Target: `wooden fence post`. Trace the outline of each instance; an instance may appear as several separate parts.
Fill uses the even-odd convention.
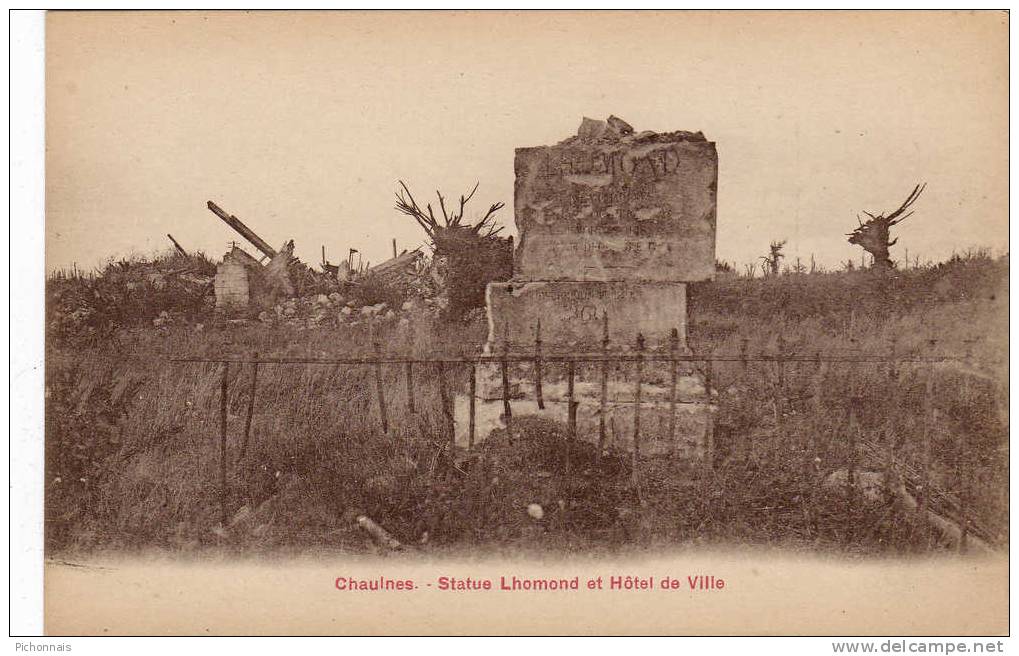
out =
[[[639,490],[640,477],[639,477],[641,430],[642,381],[643,374],[645,341],[643,335],[638,332],[636,343],[637,352],[634,397],[633,449],[632,454],[632,478],[633,486]]]
[[[388,434],[389,429],[382,374],[382,366],[381,362],[382,354],[381,344],[376,335],[374,325],[371,330],[372,335],[371,339],[375,355],[374,370],[376,384],[377,400],[379,408],[379,413],[382,429],[384,434]]]
[[[815,419],[823,416],[824,401],[823,394],[824,377],[826,372],[826,368],[825,364],[822,360],[821,351],[815,352],[815,372],[813,380],[813,407]],[[816,430],[811,430],[809,439],[810,443],[810,451],[815,452],[819,449],[815,435]],[[813,454],[817,457],[817,453]]]
[[[567,361],[567,377],[568,429],[563,457],[563,463],[567,488],[569,488],[569,481],[571,466],[570,450],[576,437],[576,416],[577,404],[575,400],[575,364],[573,360]]]
[[[816,434],[818,430],[817,420],[822,417],[824,365],[820,350],[814,353],[815,368],[812,378],[813,396],[812,400],[813,410],[813,423],[808,429],[807,445],[804,455],[804,471],[811,474],[803,480],[807,490],[802,494],[805,501],[805,512],[808,522],[809,530],[816,535],[818,528],[818,516],[816,510],[817,495],[821,485],[824,470],[818,466],[819,461],[823,463],[827,455],[821,459],[819,443]]]
[[[602,329],[603,335],[601,348],[603,359],[601,366],[600,395],[599,428],[598,458],[601,458],[605,448],[606,436],[606,420],[608,392],[608,373],[609,369],[608,352],[609,342],[608,319],[607,312],[603,312]]]
[[[542,380],[542,351],[541,328],[541,322],[539,318],[536,325],[535,340],[535,357],[534,364],[535,386],[536,401],[539,410],[544,410],[545,406],[544,407]]]
[[[775,395],[773,400],[776,426],[776,433],[779,434],[779,438],[782,443],[786,443],[785,435],[780,433],[784,427],[784,417],[785,375],[785,342],[784,337],[780,334],[777,339],[777,354],[776,358],[777,380]]]
[[[930,477],[931,443],[933,400],[933,363],[929,361],[924,371],[926,375],[925,379],[923,408],[921,470],[920,475],[921,483],[920,498],[918,509],[926,545],[929,546],[929,524],[927,518],[930,495]],[[931,339],[928,343],[928,361],[932,358],[937,340]]]
[[[670,455],[675,456],[676,452],[676,441],[675,437],[676,413],[678,374],[677,357],[678,351],[679,337],[678,328],[673,328],[670,333],[669,344],[670,389],[669,402],[669,412],[668,431]]]
[[[472,450],[475,442],[476,422],[476,366],[474,362],[470,362],[469,415],[468,446]]]
[[[413,366],[413,362],[406,362],[405,367],[406,386],[408,405],[408,411],[411,415],[416,413],[414,393]]]
[[[250,393],[246,416],[242,443],[238,459],[238,463],[243,462],[245,457],[248,444],[253,415],[253,412],[257,387],[257,375],[259,363],[259,354],[255,351],[252,366],[250,384]]]
[[[857,395],[850,398],[848,429],[849,455],[847,461],[847,501],[850,518],[855,510],[857,485],[857,466],[858,448],[857,444],[858,422],[858,411],[862,401]]]
[[[892,381],[896,380],[898,376],[897,365],[897,336],[893,335],[889,340],[889,357],[888,378]]]
[[[509,350],[507,333],[504,338],[502,353],[502,358],[500,364],[502,382],[503,410],[504,421],[506,426],[509,444],[513,445],[512,426],[512,410],[510,400],[510,389],[508,371],[508,354]]]
[[[713,377],[713,361],[709,352],[708,357],[705,361],[705,370],[704,385],[707,408],[706,409],[707,414],[704,438],[705,464],[708,470],[713,472],[713,454],[714,450],[713,433],[713,416],[711,408],[712,399]]]
[[[971,496],[973,487],[972,479],[975,474],[975,466],[969,454],[965,438],[968,433],[959,433],[959,458],[958,467],[961,533],[959,548],[960,553],[965,553],[968,549],[968,539],[971,521],[968,515],[969,508],[972,504]],[[968,406],[972,404],[971,387],[971,373],[967,371],[963,377],[962,395],[963,403]],[[966,345],[965,356],[965,362],[968,368],[974,367],[973,356],[973,346],[977,339],[972,337],[963,341]]]
[[[445,362],[440,359],[437,364],[438,368],[438,382],[445,430],[449,433],[450,463],[455,465],[455,427],[450,407],[451,400],[447,386]]]
[[[959,517],[961,533],[958,551],[963,554],[967,551],[970,522],[968,517],[970,488],[968,456],[963,433],[960,433],[958,437],[957,459],[956,463],[959,501]]]
[[[222,369],[220,415],[220,475],[219,479],[220,495],[220,512],[221,526],[225,528],[227,521],[227,485],[226,481],[227,461],[227,427],[229,362],[224,361]]]

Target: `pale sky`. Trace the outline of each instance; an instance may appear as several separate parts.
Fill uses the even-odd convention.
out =
[[[1008,248],[1008,20],[1005,12],[735,13],[413,13],[260,13],[50,13],[47,25],[47,268],[95,266],[112,257],[168,248],[167,231],[185,246],[219,258],[238,236],[205,208],[209,199],[240,218],[275,247],[292,237],[299,258],[318,264],[322,244],[335,263],[353,246],[375,263],[389,256],[393,236],[402,249],[424,243],[418,225],[392,208],[398,179],[404,179],[420,201],[438,189],[453,199],[481,181],[472,209],[481,214],[495,200],[508,204],[499,216],[513,234],[513,148],[554,143],[574,134],[583,117],[621,116],[639,131],[700,130],[717,145],[719,161],[717,257],[746,263],[765,253],[770,239],[788,239],[787,254],[832,265],[863,252],[845,241],[858,213],[891,211],[923,180],[929,187],[900,229],[893,259],[908,253],[936,261],[970,247]]]

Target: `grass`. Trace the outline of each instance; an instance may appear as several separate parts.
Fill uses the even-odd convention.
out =
[[[372,344],[366,326],[296,330],[278,326],[215,324],[195,308],[188,322],[156,330],[148,315],[181,300],[154,296],[140,317],[124,312],[99,339],[81,341],[49,324],[46,420],[46,545],[51,552],[152,549],[186,552],[211,548],[270,553],[316,549],[362,550],[372,548],[353,520],[365,513],[406,543],[426,548],[609,550],[681,543],[747,543],[859,553],[914,552],[932,546],[916,516],[893,503],[865,505],[821,483],[838,469],[914,471],[924,459],[929,440],[930,482],[965,510],[986,539],[1007,545],[1007,364],[917,366],[785,364],[783,388],[775,363],[719,364],[712,370],[717,395],[714,468],[664,461],[644,462],[639,493],[630,487],[629,457],[615,452],[600,460],[584,442],[571,445],[571,476],[561,472],[562,426],[542,420],[515,420],[512,446],[504,430],[450,469],[438,449],[447,441],[434,369],[417,367],[416,414],[409,414],[402,368],[387,365],[383,372],[391,434],[380,432],[372,369],[368,367],[260,365],[250,443],[244,460],[238,460],[250,390],[251,365],[230,367],[227,422],[229,439],[228,515],[237,520],[225,538],[213,531],[219,521],[219,366],[169,363],[173,356],[325,356],[369,352]],[[867,272],[788,275],[765,279],[731,279],[691,286],[690,345],[698,353],[776,352],[780,338],[787,353],[973,353],[975,361],[998,360],[1007,347],[1007,261],[977,256],[879,278]],[[393,351],[421,353],[477,347],[485,339],[484,321],[450,325],[423,316],[405,326],[391,324],[377,335]],[[50,279],[47,296],[51,310],[86,287],[75,276]],[[464,370],[449,373],[451,389],[466,390]],[[538,522],[525,513],[528,503],[541,504],[546,515]]]

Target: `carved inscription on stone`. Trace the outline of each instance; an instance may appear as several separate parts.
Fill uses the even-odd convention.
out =
[[[667,134],[641,140],[640,135],[605,141],[590,142],[574,139],[555,146],[516,149],[515,218],[520,237],[514,276],[519,279],[604,281],[616,280],[691,281],[709,279],[713,274],[717,171],[717,158],[713,142],[686,138],[670,140]]]
[[[600,349],[603,333],[603,317],[608,316],[610,346],[614,349],[635,346],[637,334],[642,333],[649,343],[666,343],[672,328],[678,329],[681,340],[685,338],[686,288],[684,283],[576,282],[510,282],[506,283],[490,283],[488,287],[488,303],[490,322],[489,347],[497,350],[507,345],[513,350],[533,348],[537,325],[540,319],[543,342],[548,346],[560,347],[567,346],[589,349]]]

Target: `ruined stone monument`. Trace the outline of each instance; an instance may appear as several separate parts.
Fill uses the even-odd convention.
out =
[[[508,282],[487,285],[489,332],[486,353],[528,355],[540,347],[547,354],[663,352],[686,351],[686,283],[709,279],[714,275],[717,169],[715,145],[698,132],[637,133],[622,120],[611,116],[606,122],[584,118],[577,135],[555,145],[516,149],[514,214],[520,240],[514,256],[514,277]],[[642,365],[640,453],[674,453],[697,458],[710,434],[710,409],[701,379],[689,363],[682,363],[673,398],[668,363],[650,361]],[[634,363],[611,363],[603,393],[601,363],[577,364],[573,398],[576,405],[577,438],[624,450],[633,449]],[[534,414],[568,421],[568,392],[562,365],[544,364],[541,379],[543,408],[538,407],[534,364],[527,362],[511,365],[510,404],[512,417]],[[479,365],[474,441],[482,441],[492,428],[505,425],[501,365]],[[468,445],[469,396],[455,400],[457,444]]]

